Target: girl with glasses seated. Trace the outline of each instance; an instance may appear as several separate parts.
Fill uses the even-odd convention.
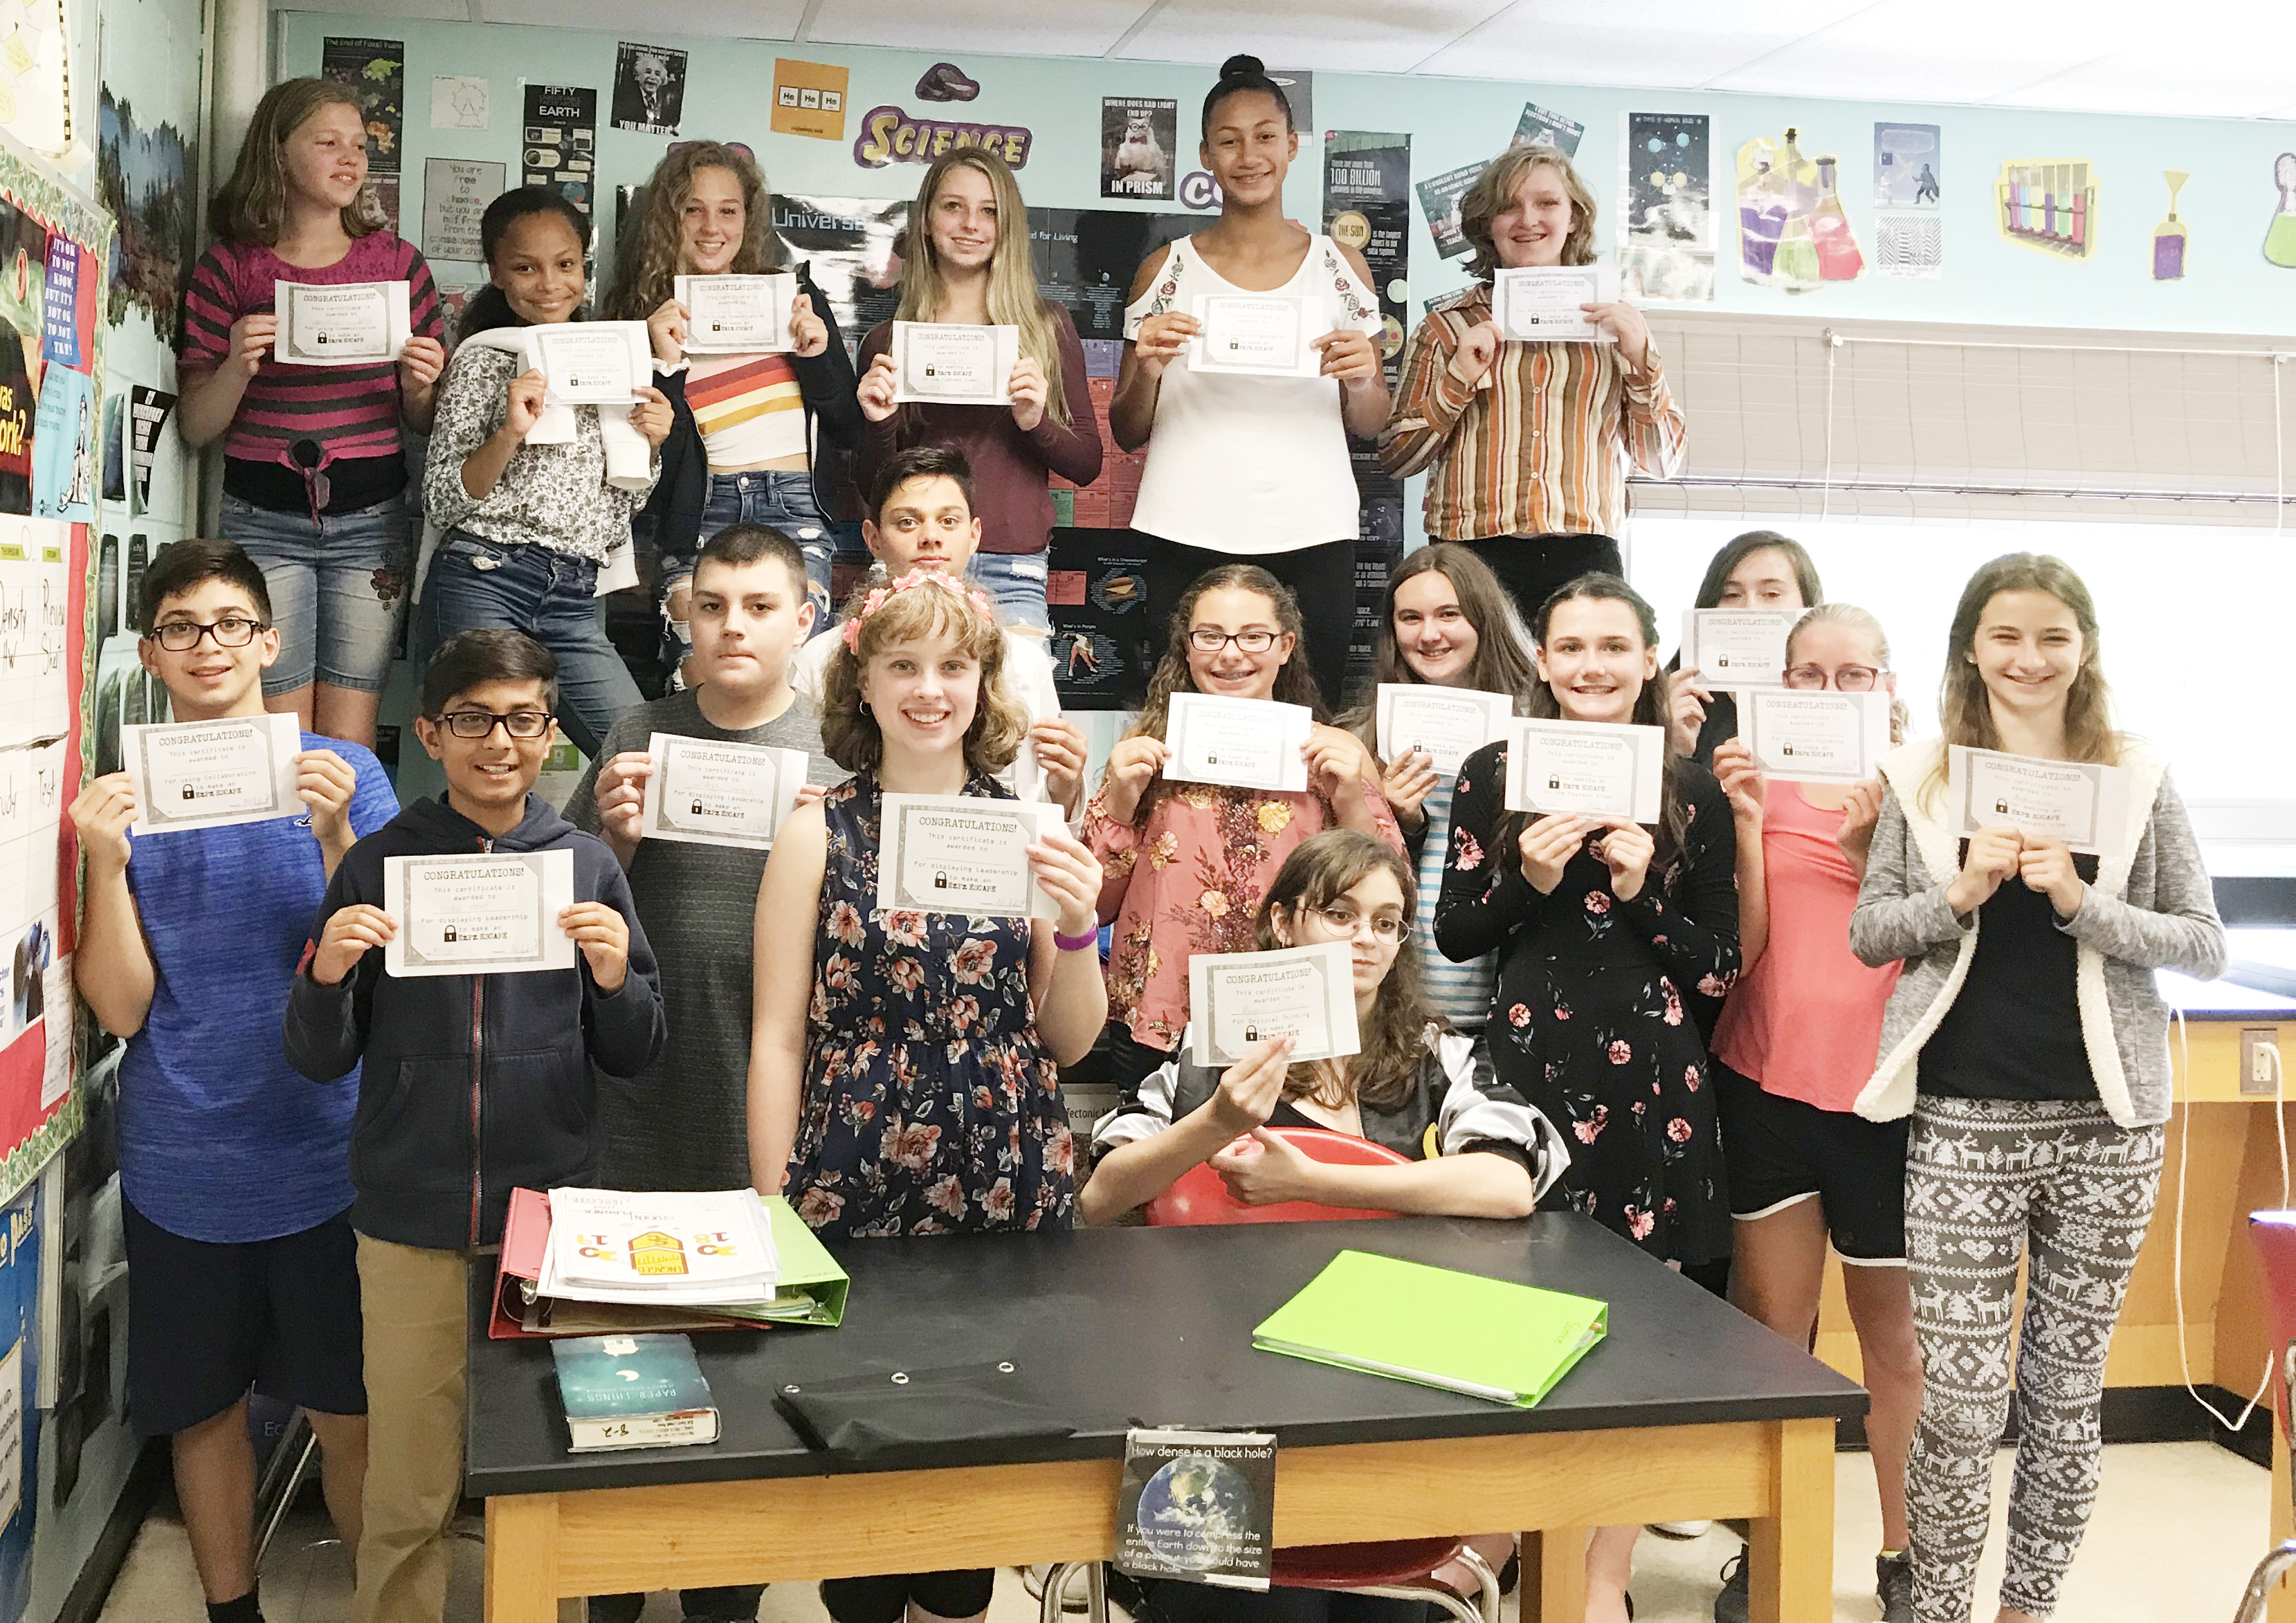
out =
[[[1140,719],[1111,752],[1103,784],[1086,808],[1082,834],[1104,868],[1098,919],[1114,927],[1109,965],[1111,1073],[1128,1095],[1172,1053],[1188,1020],[1187,959],[1193,954],[1250,951],[1252,920],[1275,868],[1308,838],[1336,824],[1375,836],[1401,851],[1402,839],[1379,788],[1379,765],[1357,739],[1326,724],[1321,692],[1300,654],[1302,619],[1292,594],[1262,568],[1235,563],[1205,572],[1182,595]],[[1183,693],[1307,706],[1317,718],[1302,751],[1308,769],[1306,791],[1283,791],[1166,781],[1166,732],[1173,694]]]

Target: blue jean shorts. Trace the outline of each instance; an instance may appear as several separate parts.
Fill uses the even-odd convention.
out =
[[[414,549],[410,515],[401,496],[357,511],[325,514],[318,528],[308,514],[259,507],[227,495],[219,508],[222,536],[239,545],[263,571],[281,645],[279,659],[264,673],[266,696],[289,693],[316,682],[362,693],[384,688],[400,644],[412,577]]]
[[[816,635],[829,626],[831,568],[836,540],[829,521],[819,508],[810,471],[767,470],[710,475],[700,534],[703,543],[735,523],[754,523],[775,529],[795,542],[805,560],[808,597],[814,604]],[[677,586],[690,585],[697,560],[664,557],[660,589],[665,626],[664,660],[674,670],[693,650],[688,623],[668,615],[669,597]]]
[[[987,594],[1003,622],[1012,628],[1045,634],[1050,631],[1046,596],[1049,551],[1029,553],[976,553],[969,570],[969,578]]]

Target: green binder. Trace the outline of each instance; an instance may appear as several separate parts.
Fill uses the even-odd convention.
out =
[[[1536,1405],[1606,1333],[1608,1307],[1603,1301],[1355,1250],[1343,1250],[1304,1289],[1254,1330],[1254,1345],[1260,1349],[1522,1406]]]
[[[847,1274],[833,1259],[812,1229],[798,1216],[785,1197],[775,1194],[762,1200],[779,1267],[775,1299],[765,1307],[728,1315],[783,1324],[834,1326],[840,1324],[850,1286]]]

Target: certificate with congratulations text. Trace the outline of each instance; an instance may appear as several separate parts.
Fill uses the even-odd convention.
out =
[[[129,777],[137,811],[131,832],[137,836],[307,816],[308,809],[296,792],[300,733],[296,717],[289,713],[197,722],[122,726],[122,764]]]
[[[397,923],[397,932],[384,947],[384,972],[394,977],[514,973],[574,968],[578,948],[559,922],[559,914],[573,903],[573,852],[561,848],[534,852],[385,858],[383,909]]]
[[[1259,789],[1277,792],[1304,792],[1308,786],[1304,750],[1314,721],[1308,707],[1265,701],[1177,693],[1171,697],[1165,740],[1168,753],[1161,773],[1166,780]]]
[[[1505,340],[1530,342],[1584,341],[1615,342],[1611,334],[1594,323],[1580,307],[1588,303],[1615,303],[1620,296],[1619,274],[1614,264],[1501,268],[1496,272],[1492,291],[1493,318]]]
[[[1196,372],[1292,377],[1320,376],[1323,357],[1311,344],[1330,328],[1318,323],[1318,307],[1306,299],[1278,294],[1207,294],[1195,296],[1193,312],[1201,326],[1186,350],[1187,365]]]
[[[528,330],[545,382],[545,405],[556,406],[635,404],[637,388],[652,377],[651,340],[644,322],[583,322],[537,326]]]
[[[1660,819],[1664,769],[1664,729],[1655,725],[1516,718],[1510,734],[1505,804],[1510,810],[1538,814],[1573,814],[1615,822],[1656,824]]]
[[[1465,758],[1486,744],[1507,738],[1514,701],[1506,694],[1421,683],[1381,684],[1377,691],[1375,713],[1381,760],[1390,765],[1406,753],[1414,751],[1430,756],[1439,774],[1455,778]]]
[[[1737,705],[1739,732],[1765,775],[1801,782],[1853,783],[1874,776],[1880,758],[1890,750],[1890,714],[1893,698],[1887,692],[1849,693],[1751,688],[1740,693]]]
[[[411,334],[410,283],[401,281],[332,284],[308,284],[284,281],[275,282],[275,305],[277,324],[272,356],[281,365],[326,365],[396,361]]]
[[[892,324],[889,351],[895,372],[897,403],[1010,405],[1009,379],[1020,356],[1018,326],[896,321]]]
[[[1361,1051],[1356,1016],[1351,944],[1325,942],[1306,947],[1244,954],[1196,954],[1189,958],[1191,1058],[1202,1066],[1225,1066],[1235,1062],[1250,1044],[1286,1035],[1296,1039],[1291,1059],[1300,1062],[1350,1055]]]
[[[1955,831],[1963,838],[1987,828],[2013,826],[2023,835],[2060,839],[2074,852],[2094,854],[2122,830],[2128,813],[2129,775],[2126,768],[2097,763],[2056,761],[1960,746],[1949,747],[1948,796]]]
[[[1047,802],[1017,801],[972,796],[935,796],[887,793],[883,797],[877,898],[880,910],[1055,919],[1059,909],[1029,872],[1027,848],[1049,832],[1066,828],[1062,808]]]
[[[761,849],[771,848],[775,832],[793,808],[809,767],[809,756],[802,750],[655,733],[647,745],[652,769],[646,782],[641,828],[643,838]]]
[[[779,353],[792,348],[789,331],[791,309],[797,295],[795,276],[786,273],[761,275],[678,275],[674,278],[674,297],[687,311],[686,352],[699,355]]]
[[[1783,686],[1788,635],[1803,613],[1801,610],[1714,609],[1685,611],[1679,667],[1696,669],[1705,685],[1717,690]]]

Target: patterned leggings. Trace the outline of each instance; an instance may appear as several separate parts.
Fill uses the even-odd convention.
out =
[[[1969,1623],[1977,1567],[1988,1526],[1992,1462],[2013,1401],[2019,1430],[2001,1606],[2046,1617],[2057,1608],[2059,1586],[2084,1534],[2101,1469],[2100,1415],[2107,1348],[2158,1193],[2164,1147],[2163,1128],[2121,1129],[2098,1104],[1964,1100],[1923,1095],[1914,1116],[1905,1191],[1908,1262],[1926,1388],[1907,1467],[1908,1510],[1919,1623]],[[2012,1373],[2013,1299],[2020,1258],[2030,1241],[2026,1309]]]

